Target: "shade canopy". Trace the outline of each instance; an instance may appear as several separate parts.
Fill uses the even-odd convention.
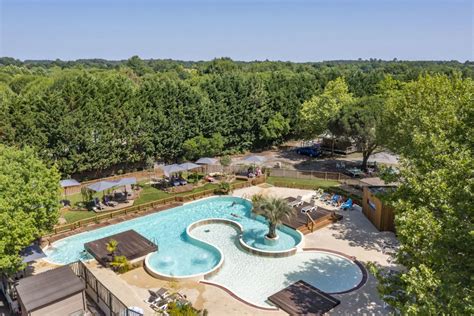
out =
[[[201,164],[210,165],[217,164],[218,160],[214,158],[204,157],[203,157],[196,161],[196,164]]]
[[[60,181],[60,186],[63,188],[71,187],[80,185],[80,183],[74,179],[65,179]]]
[[[201,166],[197,164],[191,162],[187,162],[187,163],[180,164],[179,167],[183,168],[185,170],[190,170],[198,168],[202,167]]]
[[[127,185],[136,184],[137,182],[135,177],[129,177],[127,178],[123,178],[117,181],[114,182],[116,182],[116,186],[123,186]]]
[[[166,165],[161,167],[164,172],[165,175],[168,176],[174,173],[182,172],[186,170],[179,165],[177,164],[173,164],[171,165]]]
[[[38,245],[32,245],[25,248],[20,252],[20,256],[22,257],[22,261],[23,263],[27,263],[41,259],[46,257],[46,255]]]
[[[117,182],[107,181],[100,181],[95,183],[94,183],[87,186],[87,188],[96,192],[101,192],[105,190],[109,189],[117,185]]]
[[[242,160],[242,161],[250,163],[262,163],[266,161],[266,159],[265,157],[256,155],[251,155],[253,156],[248,156],[243,159]]]
[[[77,293],[84,291],[85,286],[81,279],[75,275],[71,267],[66,265],[61,267],[57,268],[41,273],[19,280],[16,289],[19,298],[24,308],[24,314],[30,315],[31,312],[69,297]]]

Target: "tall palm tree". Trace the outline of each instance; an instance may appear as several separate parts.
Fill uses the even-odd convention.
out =
[[[253,195],[252,200],[253,204],[255,213],[263,216],[268,220],[269,230],[266,236],[271,239],[277,238],[276,228],[281,223],[284,218],[290,218],[293,214],[293,210],[288,204],[286,200],[280,198],[272,197],[265,197],[261,195]]]

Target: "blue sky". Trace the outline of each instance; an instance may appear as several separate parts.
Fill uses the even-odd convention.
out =
[[[136,54],[143,58],[167,58],[187,60],[207,60],[217,57],[230,57],[236,60],[264,60],[319,61],[323,60],[369,58],[413,60],[474,60],[473,20],[474,12],[472,0],[319,0],[128,0],[0,0],[0,56],[9,56],[21,59],[66,59],[91,58],[124,59]]]

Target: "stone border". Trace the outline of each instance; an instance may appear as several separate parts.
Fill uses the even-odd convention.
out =
[[[332,250],[321,248],[303,248],[303,251],[311,251],[326,252],[332,254],[338,255],[345,258],[350,260],[360,268],[362,274],[362,278],[360,282],[354,287],[348,290],[339,292],[328,292],[328,294],[345,294],[359,289],[366,284],[366,283],[368,279],[368,274],[367,270],[363,264],[358,260],[357,260],[355,256],[350,256],[344,253]]]

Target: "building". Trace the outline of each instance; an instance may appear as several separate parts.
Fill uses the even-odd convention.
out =
[[[394,217],[394,209],[385,203],[380,199],[380,195],[382,195],[389,190],[393,190],[396,184],[385,184],[380,178],[367,178],[360,181],[364,184],[363,191],[362,210],[364,214],[374,225],[379,231],[390,231],[395,232]]]
[[[85,286],[83,282],[72,270],[69,266],[64,266],[51,270],[19,280],[16,286],[16,292],[20,310],[22,316],[46,315],[51,316],[76,316],[83,315],[86,310]]]

